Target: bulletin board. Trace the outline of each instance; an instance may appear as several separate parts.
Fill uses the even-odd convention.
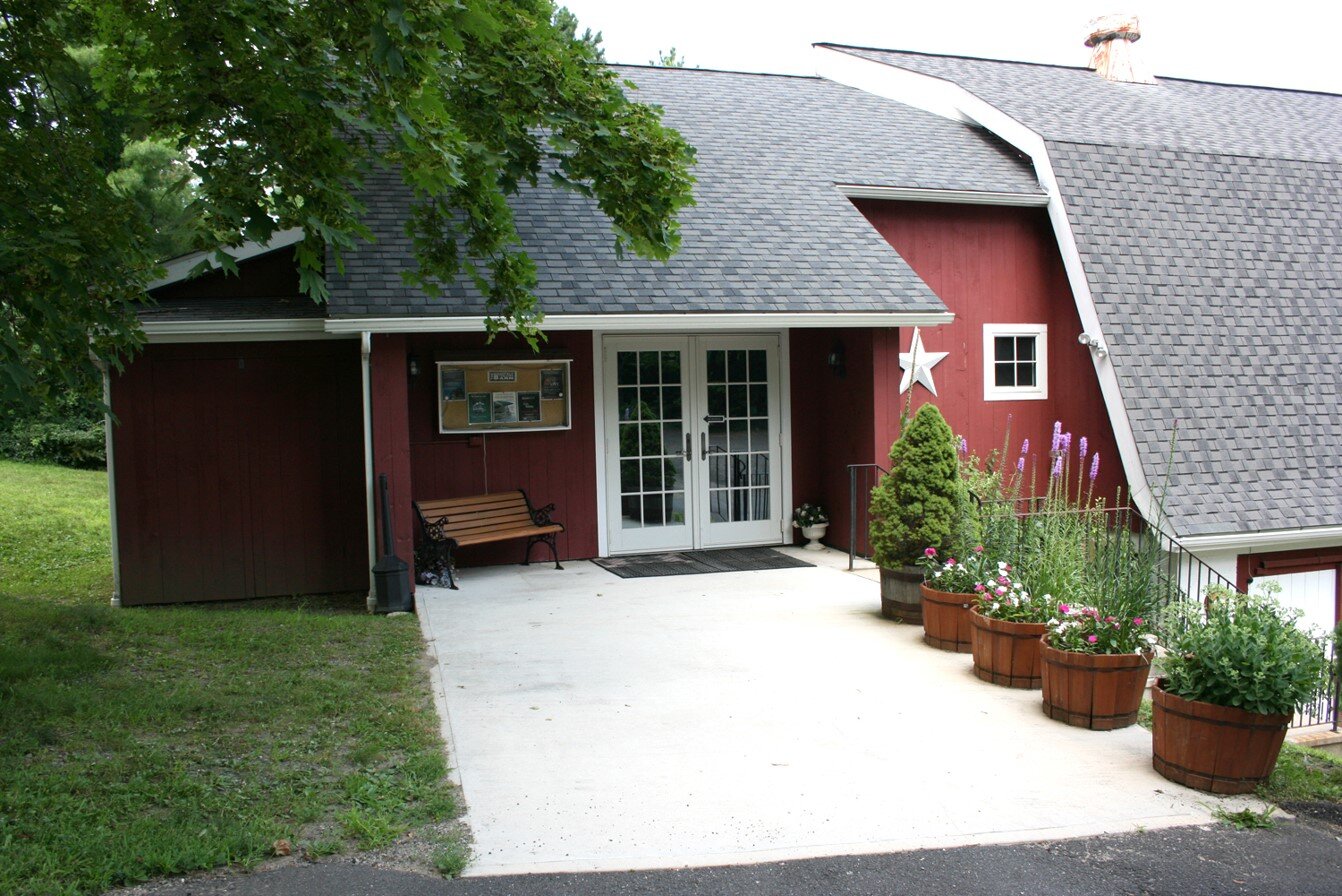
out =
[[[440,434],[570,429],[571,425],[570,361],[565,359],[510,361],[437,361],[437,396]]]

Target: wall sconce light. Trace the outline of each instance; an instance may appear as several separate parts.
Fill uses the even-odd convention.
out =
[[[1078,337],[1078,342],[1092,349],[1095,353],[1097,357],[1102,358],[1107,355],[1107,348],[1100,338],[1089,333],[1083,332]]]
[[[833,374],[838,378],[843,379],[846,375],[846,359],[844,347],[842,341],[836,341],[827,357],[827,363]]]
[[[408,372],[410,377],[418,377],[420,370],[418,360],[416,356],[412,355],[408,357]]]

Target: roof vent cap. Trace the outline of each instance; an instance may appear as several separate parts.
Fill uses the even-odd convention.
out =
[[[1089,67],[1107,80],[1116,82],[1154,84],[1155,80],[1141,63],[1134,46],[1141,36],[1139,21],[1135,15],[1123,14],[1111,14],[1094,19],[1090,24],[1090,32],[1084,44],[1093,50]]]

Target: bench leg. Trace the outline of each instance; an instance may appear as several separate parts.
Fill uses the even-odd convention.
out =
[[[530,556],[533,546],[539,543],[544,543],[550,548],[555,564],[555,569],[559,570],[563,569],[558,560],[555,535],[551,534],[533,536],[529,537],[526,548],[525,558],[522,565],[530,565]]]
[[[443,550],[445,561],[445,567],[447,572],[449,583],[450,590],[459,590],[455,580],[454,559],[452,555],[452,551],[450,545],[445,545]]]

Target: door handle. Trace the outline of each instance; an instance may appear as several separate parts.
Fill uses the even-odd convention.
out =
[[[701,459],[705,461],[708,455],[707,437],[705,432],[701,432]]]
[[[693,453],[692,434],[686,432],[685,437],[685,445],[683,455],[683,457],[688,464],[692,459]]]

